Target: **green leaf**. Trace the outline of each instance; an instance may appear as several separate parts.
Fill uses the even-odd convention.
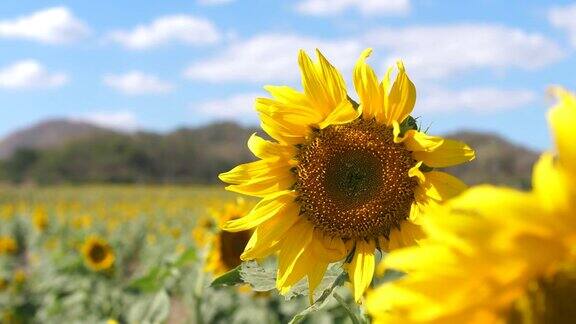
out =
[[[289,323],[290,324],[294,324],[299,323],[304,320],[306,316],[312,313],[321,309],[326,304],[333,292],[335,288],[343,285],[347,279],[347,275],[346,272],[342,272],[327,289],[325,289],[317,300],[311,305],[293,317]]]
[[[177,267],[182,267],[186,265],[191,262],[195,261],[197,257],[196,250],[195,248],[190,247],[176,260],[175,265]]]
[[[163,323],[168,317],[170,309],[170,299],[168,293],[164,290],[162,290],[151,297],[139,301],[132,305],[128,313],[128,322],[131,323],[156,324]]]
[[[243,281],[240,273],[242,265],[240,265],[233,269],[213,280],[210,286],[215,288],[218,287],[232,286],[240,284],[241,284],[245,281]]]
[[[128,290],[137,290],[143,292],[152,292],[157,291],[160,287],[162,283],[162,277],[163,277],[162,273],[164,269],[161,267],[154,267],[144,276],[134,280],[128,286]]]
[[[241,263],[240,275],[243,282],[250,284],[250,285],[254,291],[260,291],[258,292],[268,291],[272,290],[276,288],[276,272],[275,267],[267,268],[262,267],[255,261],[250,261]]]
[[[320,297],[324,290],[328,289],[334,283],[343,272],[342,265],[338,263],[339,264],[332,264],[327,270],[322,280],[318,286],[315,290],[314,299],[316,299]],[[292,287],[289,292],[285,295],[285,299],[288,300],[298,296],[309,296],[309,290],[308,281],[306,277]]]

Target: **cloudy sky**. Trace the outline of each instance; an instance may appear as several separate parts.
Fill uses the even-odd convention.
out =
[[[471,1],[409,0],[297,0],[293,1],[203,0],[171,1],[57,1],[0,1],[0,136],[39,120],[56,117],[84,120],[127,130],[142,128],[165,131],[184,125],[198,125],[221,119],[235,120],[244,124],[257,124],[252,107],[253,98],[264,95],[262,85],[283,84],[299,87],[296,50],[319,48],[350,79],[354,62],[364,47],[374,47],[371,63],[381,75],[390,63],[401,57],[419,91],[415,114],[434,133],[443,133],[465,128],[494,131],[520,143],[539,149],[548,147],[549,139],[544,114],[551,101],[545,91],[550,84],[561,84],[576,90],[576,1],[475,0]]]

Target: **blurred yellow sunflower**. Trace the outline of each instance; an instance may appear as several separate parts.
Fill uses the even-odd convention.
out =
[[[412,244],[422,235],[418,225],[421,211],[429,205],[434,205],[461,192],[465,187],[457,178],[432,169],[459,164],[474,159],[474,152],[463,143],[427,135],[417,130],[415,119],[410,117],[416,98],[416,91],[401,62],[397,63],[398,71],[394,84],[390,83],[391,67],[381,83],[365,61],[371,52],[370,48],[362,53],[354,69],[354,84],[360,100],[359,106],[347,94],[344,78],[318,50],[318,62],[313,62],[304,51],[300,51],[299,60],[304,93],[285,86],[265,86],[273,98],[257,98],[256,105],[263,130],[275,141],[268,141],[254,134],[248,141],[248,148],[261,160],[241,165],[220,175],[220,179],[231,184],[227,190],[263,198],[245,217],[225,223],[223,229],[233,232],[255,230],[242,256],[242,260],[257,259],[278,251],[279,260],[277,286],[282,294],[306,275],[311,293],[322,279],[328,264],[343,260],[348,260],[346,267],[353,285],[355,298],[359,300],[371,281],[374,271],[376,249],[387,250]]]
[[[81,252],[83,256],[84,262],[87,267],[93,271],[102,271],[110,269],[113,265],[115,261],[115,255],[113,250],[109,243],[104,239],[96,235],[92,235],[87,238],[81,247]]]
[[[389,254],[384,261],[385,266],[407,272],[402,279],[379,287],[368,295],[367,304],[369,312],[377,322],[388,323],[573,323],[576,318],[574,303],[576,299],[576,144],[576,134],[573,128],[576,123],[576,98],[564,90],[555,88],[554,92],[560,97],[560,103],[550,111],[549,118],[555,137],[557,152],[544,154],[534,169],[533,180],[534,192],[524,193],[509,189],[486,187],[474,188],[443,206],[433,210],[425,220],[423,227],[428,237],[420,246],[397,250]]]
[[[39,232],[43,232],[48,227],[49,223],[48,214],[46,211],[43,207],[37,207],[36,209],[35,207],[32,217],[32,221],[34,226]]]
[[[206,267],[206,271],[212,272],[216,276],[223,274],[237,267],[241,262],[240,256],[249,240],[253,231],[248,230],[246,231],[232,232],[220,231],[210,234],[208,240],[210,244],[210,248],[207,259]],[[237,219],[245,215],[249,209],[247,204],[244,200],[240,199],[235,203],[230,203],[225,205],[223,210],[219,211],[212,211],[213,224],[220,226],[229,221]]]
[[[12,237],[8,236],[0,236],[0,255],[7,254],[13,254],[17,253],[18,249],[18,245],[16,241]]]

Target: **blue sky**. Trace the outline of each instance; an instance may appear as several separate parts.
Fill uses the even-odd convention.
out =
[[[396,59],[402,58],[419,91],[414,115],[421,117],[424,126],[431,125],[430,133],[444,133],[462,129],[494,131],[515,141],[540,150],[550,145],[545,116],[546,109],[553,103],[546,95],[547,86],[557,83],[576,90],[576,1],[540,1],[340,0],[253,1],[239,0],[139,1],[0,1],[0,132],[0,136],[43,119],[59,117],[88,121],[128,130],[140,128],[167,131],[179,126],[204,124],[218,119],[231,119],[246,124],[257,124],[251,103],[255,97],[265,95],[261,86],[268,84],[286,84],[299,88],[296,51],[301,48],[311,51],[318,46],[350,81],[353,64],[363,48],[374,47],[374,56],[369,60],[380,74]]]

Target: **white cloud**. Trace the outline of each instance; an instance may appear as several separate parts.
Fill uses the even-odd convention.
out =
[[[298,49],[303,48],[311,55],[315,55],[312,51],[316,48],[321,49],[324,54],[343,71],[350,72],[354,62],[362,49],[361,44],[354,40],[342,40],[330,41],[294,35],[267,34],[257,36],[247,40],[235,42],[212,58],[194,63],[185,70],[185,76],[191,79],[213,82],[239,81],[244,82],[285,82],[299,79],[299,72],[297,64]]]
[[[254,102],[257,97],[262,97],[263,93],[246,93],[244,94],[238,94],[225,98],[202,102],[191,106],[191,111],[192,111],[210,119],[230,119],[239,120],[237,119],[256,121],[257,119],[257,114],[254,108]]]
[[[174,85],[166,81],[160,79],[153,75],[146,74],[139,71],[133,71],[123,74],[108,74],[103,77],[103,82],[110,87],[125,94],[132,95],[159,94],[168,93],[174,89]]]
[[[532,91],[520,89],[509,90],[487,87],[477,87],[458,90],[451,90],[439,88],[427,89],[417,101],[417,111],[426,112],[440,112],[463,111],[481,113],[488,113],[519,108],[534,102],[537,97]]]
[[[133,112],[127,111],[99,111],[95,112],[91,112],[84,114],[72,117],[71,119],[86,122],[103,127],[110,128],[123,131],[135,131],[139,126],[137,118]]]
[[[38,62],[34,60],[29,59],[16,62],[13,64],[0,69],[0,88],[13,89],[30,89],[53,88],[59,87],[67,83],[69,79],[65,73],[59,72],[50,72]]]
[[[576,47],[576,3],[561,7],[554,7],[549,11],[548,16],[550,23],[554,26],[564,30],[567,32],[571,43],[573,47]]]
[[[91,32],[86,24],[74,16],[72,12],[66,7],[55,7],[35,12],[27,16],[24,16],[10,20],[4,20],[0,21],[0,38],[27,39],[52,44],[70,43],[86,37]]]
[[[537,69],[559,60],[565,55],[557,44],[540,34],[528,33],[522,30],[498,25],[480,24],[458,24],[456,25],[404,27],[405,28],[382,28],[369,32],[366,38],[366,43],[370,46],[388,51],[388,59],[383,62],[382,69],[391,63],[392,58],[402,58],[413,75],[419,78],[441,78],[477,69],[486,68],[499,70],[508,68]]]
[[[323,16],[334,15],[342,13],[354,8],[364,15],[405,15],[410,11],[411,7],[410,0],[303,0],[297,4],[296,9],[299,12],[310,15]]]
[[[120,44],[129,49],[140,50],[156,47],[169,43],[180,43],[190,45],[203,45],[216,43],[220,40],[221,36],[219,32],[212,22],[206,19],[187,15],[171,15],[157,18],[148,25],[140,25],[129,31],[113,31],[108,36],[109,39]]]
[[[221,5],[231,3],[235,1],[236,0],[197,0],[197,3],[201,5],[212,6]]]

